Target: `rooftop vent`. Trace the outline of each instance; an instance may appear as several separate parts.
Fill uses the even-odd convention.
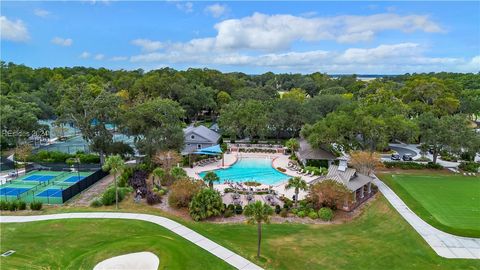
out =
[[[340,159],[339,162],[338,170],[344,172],[346,171],[347,167],[347,160],[345,159]]]

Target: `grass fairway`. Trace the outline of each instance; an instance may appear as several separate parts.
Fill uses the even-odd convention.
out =
[[[73,219],[71,220],[44,221],[31,223],[1,224],[1,252],[12,249],[17,252],[9,257],[0,257],[0,269],[92,269],[99,262],[110,257],[132,252],[151,251],[160,258],[160,269],[198,269],[199,264],[205,269],[232,269],[228,264],[184,239],[155,224],[141,221]]]
[[[480,178],[476,177],[447,174],[434,174],[406,173],[404,174],[382,174],[378,176],[395,191],[413,211],[430,224],[444,231],[461,236],[480,237]]]

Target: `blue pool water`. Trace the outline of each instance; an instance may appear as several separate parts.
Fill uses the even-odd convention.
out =
[[[273,185],[285,181],[290,178],[290,177],[280,172],[273,168],[271,164],[272,160],[268,158],[242,158],[230,167],[226,169],[219,169],[213,171],[220,177],[222,184],[224,180],[225,181],[241,182],[250,181],[254,181],[265,184],[269,185]],[[205,176],[206,172],[203,172],[199,174],[202,178]]]

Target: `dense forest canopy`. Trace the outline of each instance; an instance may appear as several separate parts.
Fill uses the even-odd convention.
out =
[[[388,142],[395,140],[427,143],[431,146],[438,142],[431,136],[446,128],[442,123],[463,120],[455,126],[457,132],[469,137],[469,144],[459,140],[454,143],[446,142],[446,148],[452,151],[478,151],[478,134],[467,132],[471,120],[476,120],[480,112],[480,74],[443,73],[411,74],[385,77],[369,81],[358,80],[355,75],[333,78],[324,73],[302,74],[275,74],[271,72],[259,75],[250,75],[242,73],[225,73],[209,69],[191,69],[180,71],[169,68],[148,71],[140,70],[114,70],[79,67],[65,68],[31,68],[23,65],[1,62],[1,109],[2,147],[13,146],[39,128],[38,119],[55,119],[57,125],[72,124],[80,129],[84,138],[96,152],[107,154],[112,143],[112,134],[104,127],[109,123],[115,123],[123,133],[134,136],[137,148],[148,155],[160,150],[180,149],[183,143],[182,126],[199,121],[218,122],[224,135],[232,139],[247,137],[251,139],[305,137],[315,146],[334,144],[345,149],[358,149],[377,150],[386,146]],[[426,125],[438,121],[438,125]]]

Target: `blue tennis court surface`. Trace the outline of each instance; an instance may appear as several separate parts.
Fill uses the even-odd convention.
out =
[[[72,176],[70,177],[63,182],[66,182],[75,183],[83,179],[84,178],[86,177],[83,176]]]
[[[0,195],[12,196],[16,196],[25,192],[31,189],[29,188],[11,188],[8,187],[4,188],[0,188]]]
[[[42,182],[51,180],[51,179],[55,178],[55,176],[49,175],[31,175],[21,180],[26,181],[40,181]]]
[[[58,189],[47,189],[36,195],[38,197],[62,197],[62,190]]]

